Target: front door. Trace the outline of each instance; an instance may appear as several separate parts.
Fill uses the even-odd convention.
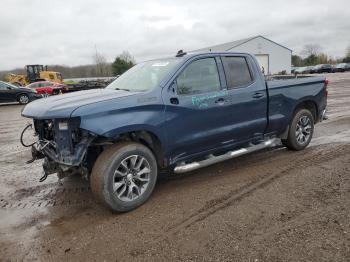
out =
[[[232,115],[227,102],[227,91],[222,89],[222,83],[223,79],[219,76],[218,65],[218,57],[211,56],[194,60],[188,63],[177,76],[173,84],[168,88],[163,89],[163,97],[165,105],[165,120],[166,118],[165,130],[167,130],[168,152],[174,162],[180,158],[204,152],[208,150],[219,146],[221,142],[227,140],[228,131],[227,127],[230,123]]]

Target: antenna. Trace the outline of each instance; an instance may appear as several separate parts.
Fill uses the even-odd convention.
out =
[[[183,52],[183,50],[179,50],[176,55],[176,57],[181,57],[187,54],[186,52]]]

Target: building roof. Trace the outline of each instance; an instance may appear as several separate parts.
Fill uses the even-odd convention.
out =
[[[292,51],[292,50],[286,47],[271,40],[260,35],[256,35],[258,36],[255,36],[243,39],[225,43],[208,47],[199,49],[198,50],[194,50],[194,52],[207,50],[209,49],[212,51],[228,51],[233,48],[237,47],[252,40],[260,37],[264,39],[282,47],[290,51]]]

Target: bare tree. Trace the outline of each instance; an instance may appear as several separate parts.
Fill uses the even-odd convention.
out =
[[[323,53],[320,53],[318,56],[318,63],[323,64],[331,63],[330,62],[330,60],[327,54]]]
[[[96,73],[95,71],[96,76],[104,77],[105,76],[111,76],[111,67],[109,63],[107,63],[105,56],[98,52],[96,46],[95,48],[95,54],[93,58],[94,58],[94,63],[96,67]]]
[[[308,44],[304,46],[302,51],[301,54],[306,57],[312,56],[310,55],[316,56],[321,52],[322,48],[319,44]]]
[[[119,56],[119,58],[123,60],[128,63],[136,64],[136,62],[133,56],[127,51],[123,51]]]

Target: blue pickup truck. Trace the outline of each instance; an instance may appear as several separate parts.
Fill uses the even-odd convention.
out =
[[[33,102],[27,105],[22,112],[23,116],[33,119],[37,142],[32,146],[33,159],[44,158],[43,167],[46,175],[57,173],[60,178],[78,173],[90,181],[93,193],[107,206],[114,211],[122,212],[131,210],[143,204],[150,196],[155,186],[158,173],[162,170],[172,170],[176,173],[186,172],[273,145],[281,142],[290,150],[303,150],[310,142],[314,129],[314,124],[322,120],[325,116],[327,100],[327,80],[322,77],[266,81],[254,56],[243,53],[189,53],[179,52],[177,56],[140,63],[123,74],[104,89],[84,91],[51,97]]]

